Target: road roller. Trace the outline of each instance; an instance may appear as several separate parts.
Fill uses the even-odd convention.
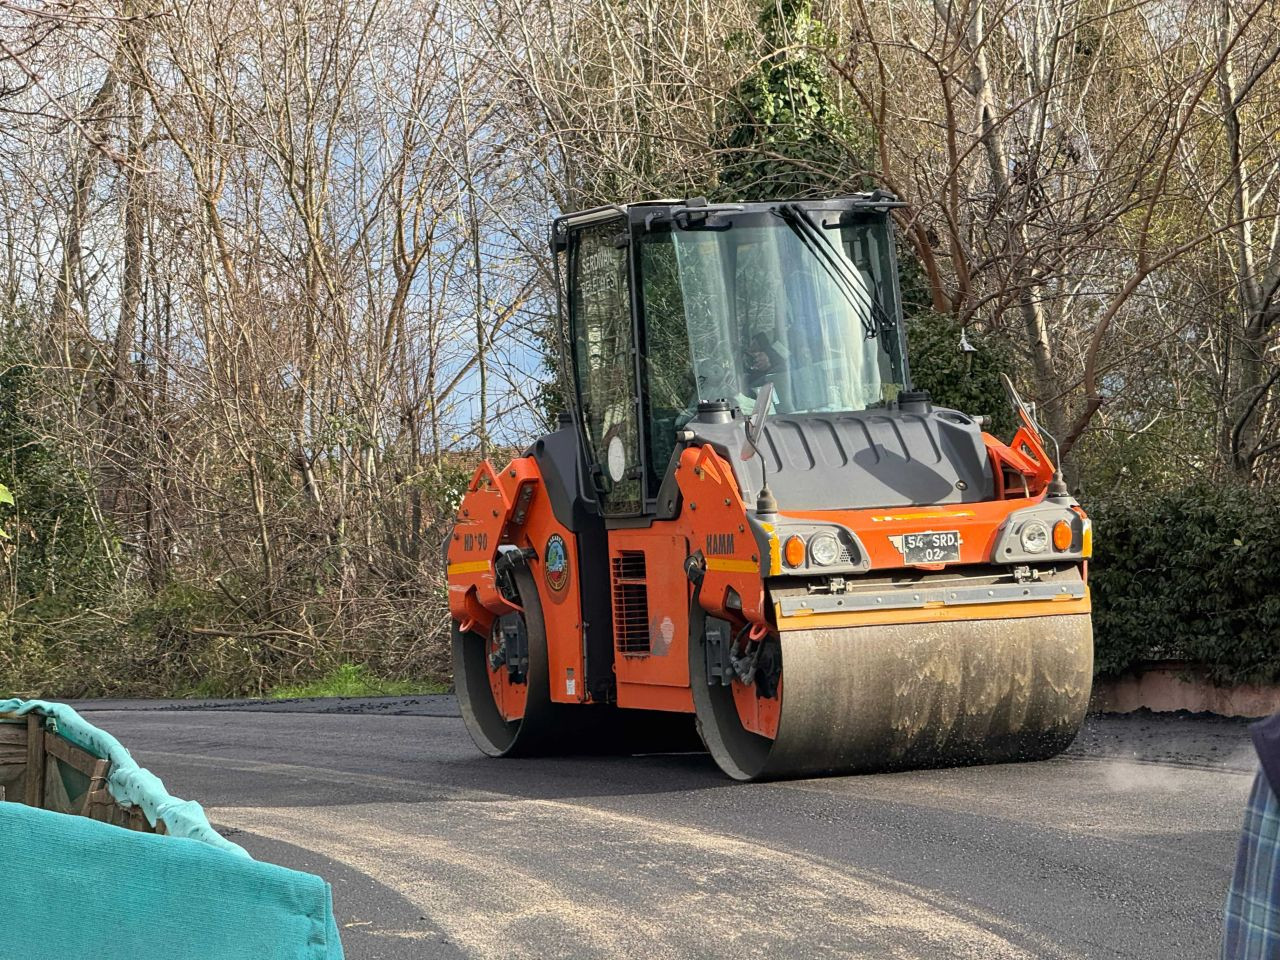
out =
[[[556,427],[503,467],[483,461],[468,484],[445,547],[456,689],[465,725],[480,750],[493,757],[578,752],[615,740],[636,751],[684,721],[729,778],[756,780],[1050,758],[1071,743],[1082,721],[1091,689],[1093,651],[1087,566],[1092,547],[1091,521],[1061,480],[1055,444],[1010,382],[1005,384],[1018,421],[1008,443],[989,433],[982,412],[942,408],[911,384],[893,235],[894,196],[879,190],[834,199],[723,204],[699,198],[611,205],[560,216],[550,225],[567,404]]]

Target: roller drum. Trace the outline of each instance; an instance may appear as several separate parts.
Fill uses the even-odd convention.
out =
[[[461,631],[457,623],[453,623],[453,659],[455,687],[464,724],[476,745],[489,756],[526,756],[564,751],[573,729],[572,716],[564,706],[553,703],[549,697],[547,646],[541,603],[535,583],[527,570],[522,568],[512,573],[523,606],[522,615],[527,634],[529,659],[526,678],[527,690],[523,715],[520,719],[507,721],[497,707],[490,684],[486,638],[478,633]]]
[[[491,757],[510,757],[563,754],[608,754],[657,751],[684,751],[698,749],[691,716],[644,710],[621,710],[609,704],[573,705],[552,702],[549,691],[547,638],[540,597],[534,579],[525,568],[512,573],[523,608],[521,613],[528,639],[529,657],[524,712],[520,719],[507,720],[497,706],[490,683],[486,638],[478,633],[461,631],[456,621],[453,625],[453,656],[455,688],[464,725],[478,748]]]
[[[729,688],[706,684],[706,663],[701,644],[695,644],[690,669],[700,732],[717,762],[731,777],[748,780],[1041,759],[1056,755],[1073,741],[1083,720],[1090,695],[1093,663],[1092,629],[1088,613],[1003,619],[918,623],[785,631],[781,633],[782,673],[781,709],[776,740],[743,729]]]

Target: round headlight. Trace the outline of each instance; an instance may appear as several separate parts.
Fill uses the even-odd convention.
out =
[[[1049,542],[1049,529],[1042,521],[1033,519],[1024,524],[1020,533],[1020,543],[1024,552],[1031,554],[1038,554],[1045,551]]]
[[[821,566],[829,566],[840,562],[842,550],[839,541],[835,536],[825,533],[820,533],[813,536],[809,542],[810,555],[814,563]]]

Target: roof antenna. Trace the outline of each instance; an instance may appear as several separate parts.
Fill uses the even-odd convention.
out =
[[[751,417],[746,421],[745,430],[748,447],[741,455],[742,461],[750,460],[755,454],[760,454],[762,478],[762,486],[757,497],[756,510],[757,515],[776,515],[778,508],[777,502],[768,484],[766,459],[757,446],[762,434],[772,398],[773,388],[773,381],[765,381],[759,389]]]

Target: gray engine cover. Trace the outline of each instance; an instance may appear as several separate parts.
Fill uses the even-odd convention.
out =
[[[759,448],[766,462],[770,487],[782,510],[822,510],[979,502],[994,497],[994,474],[977,422],[964,414],[940,407],[920,410],[878,409],[857,412],[774,415],[767,420]],[[738,416],[724,423],[707,423],[696,419],[687,425],[697,440],[711,445],[731,462],[745,500],[753,502],[762,484],[761,457],[741,458],[746,446],[743,420]]]

